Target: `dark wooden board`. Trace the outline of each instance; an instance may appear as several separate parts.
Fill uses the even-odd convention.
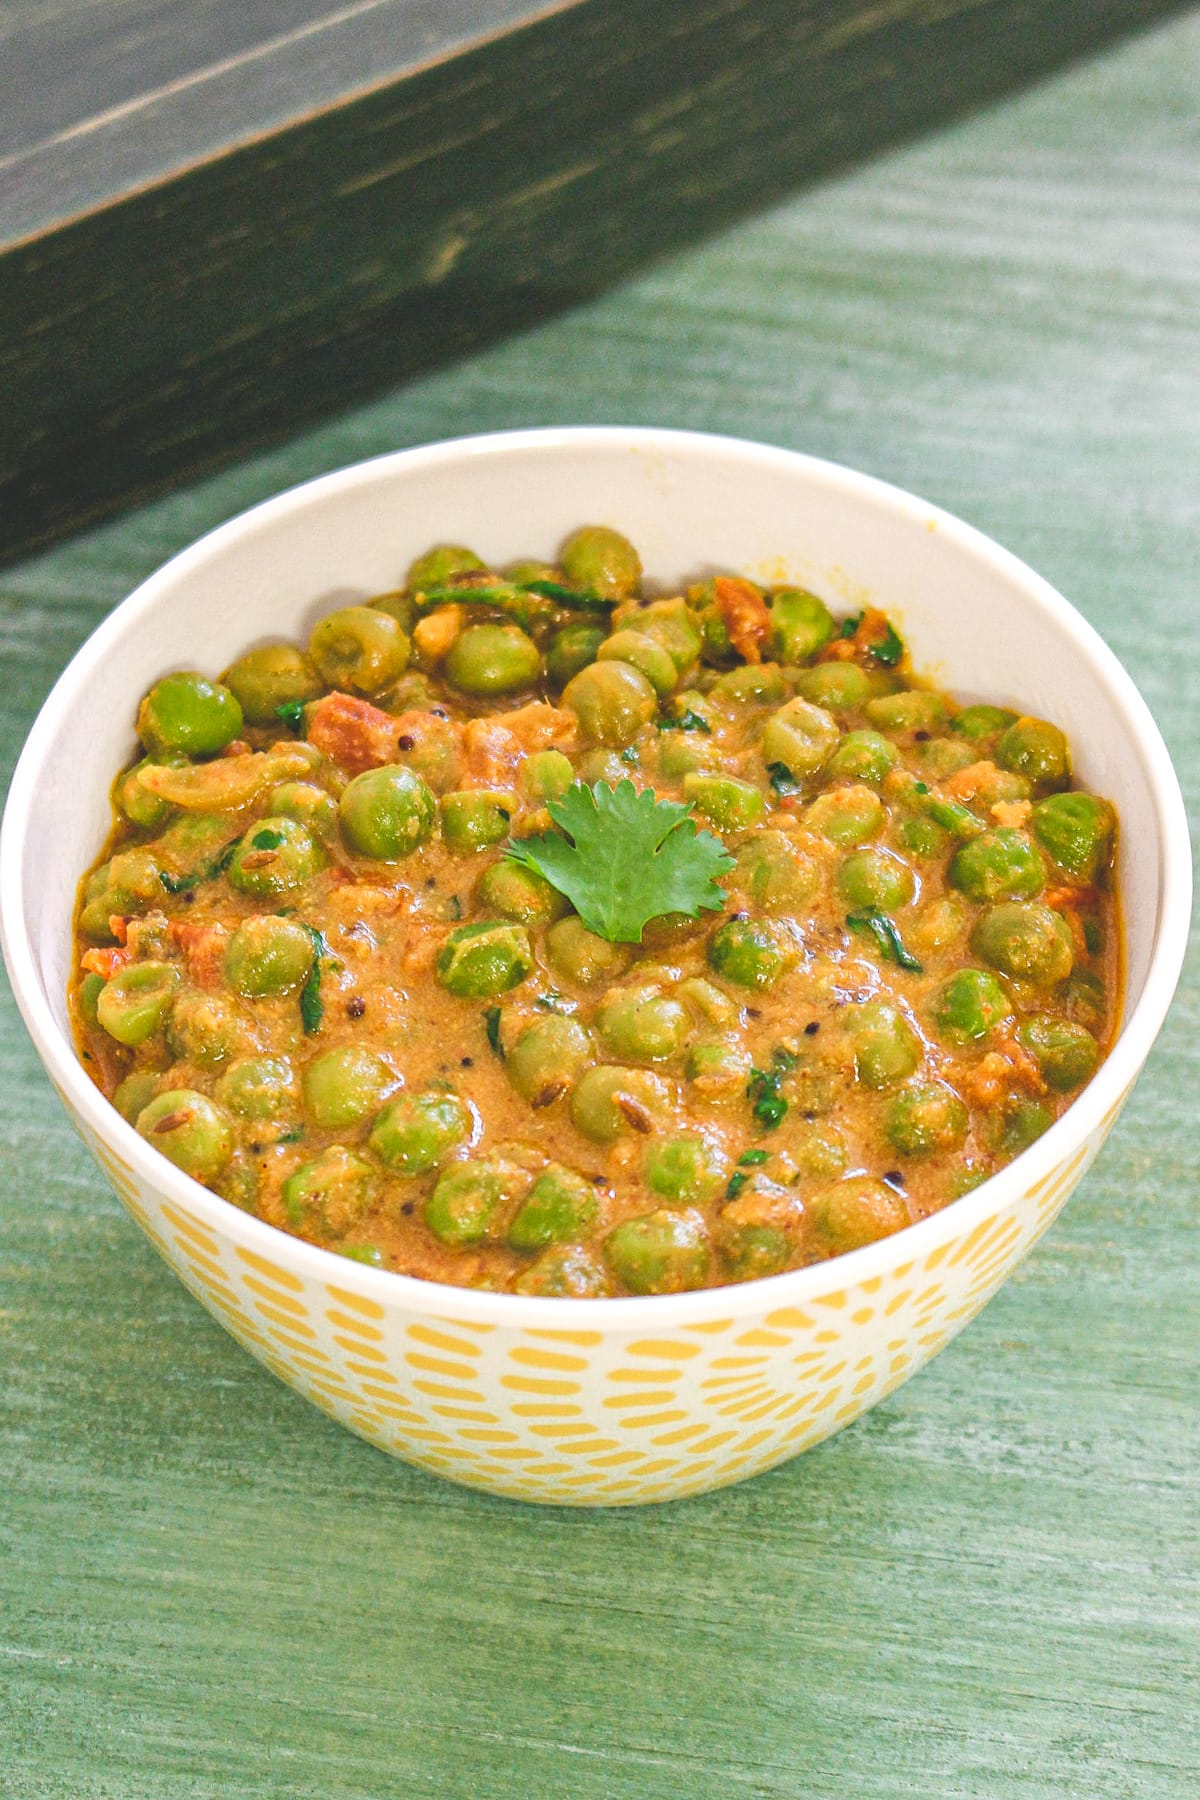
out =
[[[303,0],[266,2],[219,65],[211,41],[181,41],[174,65],[162,50],[170,8],[136,0],[124,26],[145,59],[140,81],[126,69],[106,111],[61,91],[28,108],[28,129],[51,135],[0,162],[7,185],[0,224],[0,556],[9,556],[277,436],[290,426],[554,313],[792,188],[936,123],[1180,7],[1169,0],[690,0],[569,0],[555,7],[427,8],[368,0],[320,21]],[[96,0],[83,13],[45,21],[77,58],[103,40],[105,12]],[[47,45],[9,31],[18,89],[33,89]]]

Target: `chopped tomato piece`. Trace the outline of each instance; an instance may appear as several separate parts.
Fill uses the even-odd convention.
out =
[[[361,698],[334,691],[315,703],[308,712],[307,733],[309,741],[353,775],[394,762],[400,721]]]
[[[750,582],[718,575],[714,582],[714,599],[728,630],[731,643],[745,662],[757,664],[763,660],[763,647],[769,642],[771,630],[770,612],[762,595]]]

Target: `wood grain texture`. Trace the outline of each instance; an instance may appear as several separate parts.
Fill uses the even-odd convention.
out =
[[[0,164],[9,220],[0,237],[0,558],[219,463],[325,411],[578,303],[651,260],[794,188],[1056,68],[1072,57],[1179,8],[1180,0],[671,0],[574,0],[523,9],[530,23],[430,59],[414,54],[405,0],[364,0],[339,12],[346,69],[323,33],[299,25],[264,54],[240,55]],[[357,41],[394,12],[398,40]],[[481,17],[511,21],[511,0],[492,0]]]
[[[0,1793],[8,1800],[563,1800],[1189,1800],[1200,1769],[1200,1560],[1197,1553],[1200,958],[1193,954],[1171,1020],[1117,1132],[1052,1234],[979,1320],[924,1374],[835,1441],[753,1484],[685,1504],[619,1515],[532,1511],[451,1488],[392,1463],[339,1431],[250,1363],[157,1263],[71,1136],[8,1002],[0,1022]],[[741,226],[590,305],[432,375],[0,577],[0,741],[7,766],[56,671],[112,602],[194,534],[278,487],[359,456],[458,431],[566,420],[634,420],[738,431],[840,458],[921,491],[991,531],[1062,586],[1126,661],[1161,723],[1200,818],[1200,487],[1200,141],[1200,20],[1190,19],[995,112]]]

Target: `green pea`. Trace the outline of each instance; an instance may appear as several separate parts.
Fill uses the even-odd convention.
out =
[[[791,587],[777,590],[771,599],[771,623],[773,652],[780,662],[796,665],[806,662],[833,638],[836,627],[830,611],[817,596],[803,589]]]
[[[497,1158],[468,1161],[454,1165],[440,1176],[424,1207],[425,1224],[441,1242],[456,1247],[482,1242],[494,1233],[498,1213],[507,1208],[527,1179],[521,1170]]]
[[[369,1136],[369,1147],[392,1172],[404,1176],[417,1176],[431,1171],[456,1147],[468,1141],[473,1129],[471,1113],[459,1096],[448,1090],[429,1090],[418,1093],[404,1093],[389,1102],[380,1113]]]
[[[291,643],[277,643],[256,647],[236,660],[225,674],[224,683],[240,704],[245,721],[253,726],[278,727],[278,708],[283,705],[308,704],[323,693],[323,682],[311,659]]]
[[[852,662],[829,662],[802,670],[795,682],[798,697],[828,712],[850,712],[860,709],[871,694],[871,680],[863,669]]]
[[[521,558],[506,567],[505,574],[508,581],[515,585],[524,586],[534,582],[554,582],[562,585],[562,570],[556,565],[534,558]]]
[[[967,707],[958,712],[950,722],[950,729],[956,734],[976,744],[981,740],[996,736],[1016,722],[1017,715],[1009,710],[986,704],[976,704]]]
[[[215,1098],[231,1112],[242,1118],[258,1121],[276,1120],[295,1116],[299,1114],[300,1090],[292,1065],[285,1056],[262,1055],[244,1058],[231,1064],[221,1075],[214,1088]]]
[[[604,640],[597,651],[597,661],[621,661],[637,669],[649,682],[659,696],[666,696],[674,690],[678,677],[678,670],[668,650],[648,635],[632,630],[621,630]]]
[[[195,672],[181,672],[165,676],[150,689],[138,709],[137,732],[146,748],[154,754],[177,752],[192,758],[215,754],[239,735],[243,724],[242,708],[229,689]]]
[[[627,753],[619,754],[614,750],[592,749],[587,751],[580,757],[578,765],[578,778],[586,784],[593,784],[598,781],[605,782],[614,787],[629,774],[629,763],[624,759]]]
[[[225,955],[225,974],[236,993],[249,997],[285,994],[301,986],[309,974],[315,953],[312,934],[293,919],[274,916],[253,916],[242,921],[229,940]]]
[[[184,1088],[168,1090],[151,1099],[137,1117],[136,1126],[138,1133],[186,1174],[208,1185],[220,1176],[232,1157],[234,1142],[231,1124],[223,1109],[198,1091]]]
[[[387,1266],[386,1258],[380,1248],[374,1244],[342,1244],[333,1247],[338,1255],[369,1267],[382,1268]]]
[[[466,627],[456,638],[445,658],[443,672],[448,682],[463,693],[483,697],[503,695],[529,688],[537,682],[542,672],[541,654],[532,639],[518,627],[510,624],[485,623]]]
[[[1016,1104],[1005,1121],[1001,1141],[1001,1150],[1011,1158],[1027,1148],[1050,1128],[1054,1121],[1054,1116],[1051,1110],[1040,1102],[1027,1100]]]
[[[1116,816],[1108,802],[1084,792],[1065,792],[1051,795],[1034,803],[1030,819],[1031,829],[1038,842],[1055,863],[1075,879],[1089,884],[1093,882],[1110,861]]]
[[[902,847],[914,855],[927,860],[944,854],[949,838],[947,831],[928,816],[904,819],[897,828],[897,837]]]
[[[562,798],[574,781],[575,773],[569,758],[560,751],[548,750],[533,753],[524,758],[520,766],[519,774],[524,791],[534,800],[543,801]]]
[[[477,898],[489,909],[526,926],[546,924],[562,917],[568,911],[568,901],[539,873],[505,857],[486,868],[476,885]]]
[[[405,765],[389,765],[365,771],[350,781],[339,800],[339,822],[347,847],[354,853],[383,863],[396,863],[408,857],[428,839],[436,819],[436,804],[431,791],[419,775]]]
[[[576,1128],[593,1141],[607,1143],[631,1132],[647,1136],[662,1119],[669,1105],[669,1090],[661,1078],[648,1070],[601,1064],[586,1071],[575,1085],[570,1104],[571,1116]]]
[[[1076,969],[1065,985],[1061,1002],[1070,1018],[1085,1025],[1095,1034],[1102,1032],[1107,1016],[1107,997],[1103,981],[1094,973],[1085,969]]]
[[[509,835],[514,804],[512,796],[506,793],[481,790],[464,790],[444,794],[438,804],[443,839],[449,849],[461,854],[473,854],[504,840]]]
[[[642,566],[635,547],[619,532],[603,526],[584,526],[572,533],[562,547],[559,560],[569,585],[607,599],[624,599],[636,592],[642,577]]]
[[[680,1051],[686,1042],[690,1023],[686,1008],[677,1002],[650,989],[640,988],[612,993],[601,1006],[596,1016],[596,1026],[607,1049],[615,1056],[636,1060],[655,1061],[666,1060]]]
[[[789,1153],[799,1172],[804,1177],[828,1182],[845,1171],[849,1161],[849,1153],[844,1135],[832,1121],[807,1121],[794,1133],[789,1144]]]
[[[134,1126],[143,1110],[157,1094],[161,1078],[157,1073],[147,1070],[134,1070],[119,1083],[112,1097],[112,1104],[126,1122]]]
[[[717,1145],[697,1133],[652,1140],[643,1159],[643,1176],[650,1191],[669,1203],[677,1205],[704,1205],[714,1199],[726,1181],[728,1173],[727,1160]]]
[[[741,987],[760,992],[772,987],[796,960],[796,947],[790,936],[771,922],[734,917],[718,927],[709,940],[707,948],[707,960],[713,971]]]
[[[312,1122],[320,1128],[337,1130],[359,1123],[377,1110],[397,1084],[397,1079],[382,1058],[364,1047],[350,1045],[328,1051],[316,1057],[304,1070],[303,1089],[305,1110]]]
[[[362,1156],[339,1143],[324,1148],[318,1156],[298,1169],[284,1181],[281,1198],[292,1227],[335,1236],[351,1228],[370,1210],[377,1197],[377,1179],[374,1169]]]
[[[767,1278],[783,1272],[791,1261],[795,1247],[787,1231],[780,1226],[752,1215],[744,1218],[745,1207],[741,1198],[723,1209],[716,1223],[715,1234],[716,1244],[731,1281],[738,1282]]]
[[[891,911],[912,901],[916,890],[915,876],[909,866],[891,852],[876,848],[868,848],[853,853],[842,861],[837,874],[837,887],[842,898],[853,908],[871,908],[884,911]]]
[[[1061,730],[1049,722],[1026,716],[1017,719],[1002,735],[995,746],[994,760],[1002,767],[1024,776],[1036,787],[1047,789],[1064,788],[1069,781],[1071,769],[1068,743]]]
[[[427,701],[419,710],[423,716],[417,721],[406,721],[406,729],[398,738],[396,750],[396,766],[403,766],[423,780],[432,791],[439,794],[455,789],[459,785],[461,760],[460,729],[453,721],[432,716],[427,710]]]
[[[847,733],[838,743],[826,765],[826,776],[831,779],[844,779],[857,783],[878,784],[899,759],[895,746],[875,730],[858,730]]]
[[[581,1071],[593,1059],[589,1034],[577,1020],[568,1016],[551,1015],[527,1027],[516,1040],[506,1059],[505,1072],[515,1091],[535,1109],[544,1109],[566,1094]]]
[[[185,988],[175,996],[167,1021],[167,1042],[175,1058],[206,1068],[216,1067],[255,1048],[254,1034],[232,1000],[220,994]]]
[[[546,673],[553,684],[564,688],[572,678],[595,661],[600,647],[606,635],[602,627],[585,624],[577,624],[565,628],[555,635],[546,657]]]
[[[629,745],[657,712],[657,694],[643,673],[624,661],[595,662],[582,670],[569,681],[562,695],[563,705],[575,713],[581,732],[589,743],[615,749]]]
[[[734,831],[748,830],[765,814],[766,802],[762,791],[751,783],[729,775],[694,772],[684,776],[683,787],[685,800],[721,830]]]
[[[131,822],[143,829],[157,829],[169,819],[176,809],[171,803],[148,791],[142,784],[140,779],[144,771],[163,766],[155,758],[145,757],[117,779],[114,790],[114,802]]]
[[[550,1298],[587,1298],[604,1296],[611,1291],[611,1284],[606,1270],[594,1254],[580,1245],[553,1246],[544,1251],[530,1267],[517,1277],[513,1284],[513,1290],[520,1294]]]
[[[1100,1058],[1100,1050],[1095,1038],[1083,1025],[1056,1015],[1044,1014],[1024,1018],[1014,1034],[1023,1048],[1035,1057],[1044,1081],[1053,1092],[1065,1093],[1081,1086],[1093,1076]]]
[[[906,1201],[884,1182],[868,1176],[849,1176],[821,1190],[807,1202],[807,1212],[821,1243],[829,1254],[843,1254],[887,1237],[911,1223]]]
[[[911,754],[919,766],[921,776],[928,781],[941,782],[976,762],[978,751],[968,744],[945,736],[914,743]]]
[[[271,790],[268,803],[272,816],[289,818],[301,824],[315,834],[329,834],[333,829],[338,817],[337,804],[333,796],[314,783],[299,781],[288,781]]]
[[[931,1007],[932,1018],[940,1034],[952,1043],[963,1044],[979,1041],[1012,1015],[1012,1006],[1004,990],[994,976],[984,970],[965,968],[957,971],[945,981],[934,996]]]
[[[1070,975],[1074,960],[1074,943],[1070,928],[1062,915],[1037,902],[1003,902],[987,909],[977,922],[971,936],[972,949],[999,970],[1013,978],[1042,986],[1052,986]]]
[[[195,874],[208,867],[230,842],[236,828],[227,814],[203,812],[183,815],[172,822],[156,841],[155,852],[172,875],[178,877]]]
[[[707,1228],[702,1215],[693,1209],[678,1210],[664,1208],[621,1222],[604,1240],[604,1254],[617,1280],[634,1295],[679,1293],[703,1287],[708,1279],[712,1258]]]
[[[865,1087],[877,1089],[911,1075],[922,1061],[922,1042],[900,1011],[884,1000],[874,999],[848,1005],[840,1015],[852,1049],[856,1079]]]
[[[451,932],[437,959],[436,968],[439,981],[449,992],[463,998],[486,998],[498,996],[523,982],[533,970],[533,957],[527,933],[521,926],[498,920],[462,926]]]
[[[900,1091],[893,1100],[886,1116],[885,1131],[894,1148],[903,1156],[916,1157],[956,1150],[966,1139],[969,1121],[968,1109],[953,1089],[941,1082],[916,1082]]]
[[[94,1026],[98,1024],[98,1016],[97,1005],[99,997],[106,984],[104,977],[94,972],[87,972],[81,978],[77,992],[77,1006],[79,1015],[85,1024]]]
[[[432,548],[414,560],[407,571],[405,585],[410,592],[418,592],[445,585],[457,576],[484,570],[485,564],[473,551],[461,545],[443,544]]]
[[[105,983],[97,999],[97,1021],[109,1035],[122,1044],[133,1047],[145,1042],[163,1023],[180,980],[179,970],[175,965],[151,961],[127,966],[116,973]]]
[[[617,979],[629,965],[632,953],[626,946],[612,943],[590,931],[577,916],[567,916],[552,925],[546,935],[545,951],[548,962],[559,977],[583,987]]]
[[[732,644],[724,615],[716,601],[714,580],[709,580],[689,588],[687,598],[690,612],[701,635],[701,656],[704,662],[714,667],[722,667],[737,661],[737,653]]]
[[[680,982],[675,990],[677,998],[684,1001],[708,1023],[720,1027],[734,1026],[737,1022],[740,1008],[737,1003],[704,977],[691,977]]]
[[[695,663],[700,654],[703,639],[693,615],[682,597],[675,596],[658,600],[632,609],[622,609],[614,618],[614,625],[619,618],[622,628],[629,626],[661,644],[671,656],[677,670],[681,673]]]
[[[805,810],[802,820],[806,828],[838,845],[856,844],[875,835],[882,827],[885,817],[884,807],[877,793],[865,784],[826,790],[817,796]]]
[[[598,1212],[598,1197],[594,1185],[579,1174],[557,1165],[551,1165],[536,1180],[508,1227],[507,1242],[512,1249],[526,1255],[576,1239],[594,1223]]]
[[[764,762],[768,765],[780,764],[796,777],[814,774],[827,759],[838,740],[837,726],[825,710],[798,696],[779,709],[767,723],[761,736],[760,747]]]
[[[787,699],[788,689],[777,664],[773,663],[741,665],[723,673],[713,682],[708,695],[710,702],[727,713],[736,714],[755,706],[779,706]]]
[[[688,1077],[697,1093],[707,1101],[719,1103],[743,1097],[752,1071],[752,1061],[748,1053],[736,1045],[723,1042],[698,1043],[689,1052],[685,1067]]]
[[[816,892],[820,883],[819,871],[811,856],[799,849],[787,834],[770,829],[756,833],[735,852],[736,866],[727,879],[732,886],[743,892],[759,907],[766,911],[787,912],[803,906]]]
[[[946,702],[940,695],[926,690],[904,690],[893,694],[880,695],[866,701],[862,709],[872,725],[882,732],[899,733],[922,730],[933,732],[939,730],[945,722],[947,714]]]
[[[713,771],[719,768],[722,761],[720,747],[711,738],[697,733],[688,733],[669,730],[661,733],[656,747],[659,773],[668,780],[678,780],[694,772]]]
[[[372,597],[368,604],[373,609],[388,614],[410,636],[418,615],[417,607],[408,593],[401,589]]]
[[[324,866],[323,854],[308,829],[292,819],[266,817],[250,828],[237,843],[228,867],[228,880],[238,891],[258,897],[276,897],[301,887]]]
[[[92,874],[85,887],[84,903],[79,916],[80,931],[92,941],[112,943],[114,939],[110,923],[111,916],[140,913],[161,902],[163,894],[159,863],[152,851],[137,849],[119,853]]]
[[[951,860],[948,871],[948,881],[979,903],[1011,899],[1030,898],[1041,892],[1044,885],[1044,871],[1037,850],[1027,835],[1016,829],[1003,828],[989,831],[961,845]]]

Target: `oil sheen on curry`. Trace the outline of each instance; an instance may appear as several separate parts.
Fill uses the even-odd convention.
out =
[[[95,1082],[151,1146],[230,1203],[345,1257],[428,1280],[562,1298],[660,1294],[769,1276],[867,1245],[947,1205],[1002,1167],[1049,1127],[1094,1072],[1114,1029],[1119,967],[1112,806],[1072,784],[1069,743],[1054,723],[988,704],[960,704],[916,679],[895,626],[874,609],[840,620],[802,587],[764,588],[734,573],[651,595],[634,547],[612,528],[583,526],[556,557],[495,570],[462,546],[438,546],[416,560],[401,589],[322,618],[308,643],[253,647],[217,680],[194,672],[165,673],[140,703],[141,758],[116,778],[111,842],[80,892],[73,1005],[81,1054]]]

